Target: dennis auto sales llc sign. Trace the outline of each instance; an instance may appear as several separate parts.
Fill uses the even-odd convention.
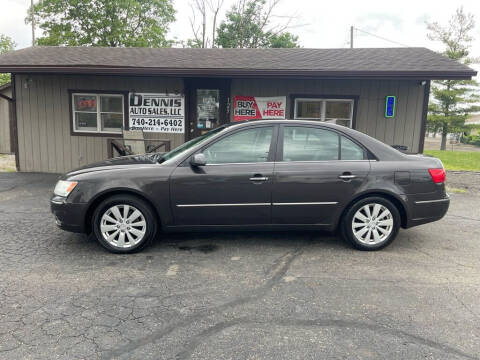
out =
[[[234,110],[234,121],[257,119],[285,119],[286,98],[285,96],[275,97],[264,97],[242,96],[235,96],[233,106]]]
[[[129,93],[129,130],[142,130],[146,132],[184,133],[185,125],[185,101],[184,96],[179,94],[135,93]]]

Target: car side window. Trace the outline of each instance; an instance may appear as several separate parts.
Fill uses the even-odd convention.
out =
[[[310,127],[305,127],[285,126],[283,134],[283,161],[319,161],[338,160],[339,154],[339,135],[335,132],[323,129]]]
[[[365,153],[364,149],[349,139],[343,136],[341,136],[341,160],[361,160],[365,159]]]
[[[273,126],[261,127],[240,131],[221,139],[206,148],[203,152],[206,158],[206,164],[237,163],[247,163],[264,162],[268,160],[269,151],[273,133]]]

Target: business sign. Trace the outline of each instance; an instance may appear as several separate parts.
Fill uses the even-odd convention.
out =
[[[233,104],[233,120],[238,121],[256,119],[285,119],[286,100],[286,96],[274,97],[264,97],[242,96],[235,96]]]
[[[396,104],[396,97],[394,96],[386,96],[385,103],[385,117],[388,118],[392,118],[395,116]]]
[[[147,132],[180,133],[184,133],[185,125],[185,100],[183,95],[178,94],[134,93],[129,93],[129,130],[141,130]]]

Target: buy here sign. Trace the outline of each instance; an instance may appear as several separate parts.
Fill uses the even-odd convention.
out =
[[[233,120],[238,121],[256,119],[285,119],[286,100],[286,96],[274,97],[264,97],[242,96],[235,96],[233,106]]]

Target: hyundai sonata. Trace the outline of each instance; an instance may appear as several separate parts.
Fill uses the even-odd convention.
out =
[[[363,250],[376,250],[384,247],[394,240],[400,228],[407,228],[441,219],[449,208],[449,198],[445,190],[445,171],[440,160],[420,155],[408,155],[353,129],[335,125],[310,121],[270,120],[228,124],[215,129],[164,154],[152,154],[116,158],[93,164],[67,173],[57,182],[51,202],[51,208],[58,226],[65,230],[93,234],[104,247],[112,252],[123,253],[137,251],[149,244],[159,232],[211,230],[297,230],[301,229],[337,231],[356,248]]]

